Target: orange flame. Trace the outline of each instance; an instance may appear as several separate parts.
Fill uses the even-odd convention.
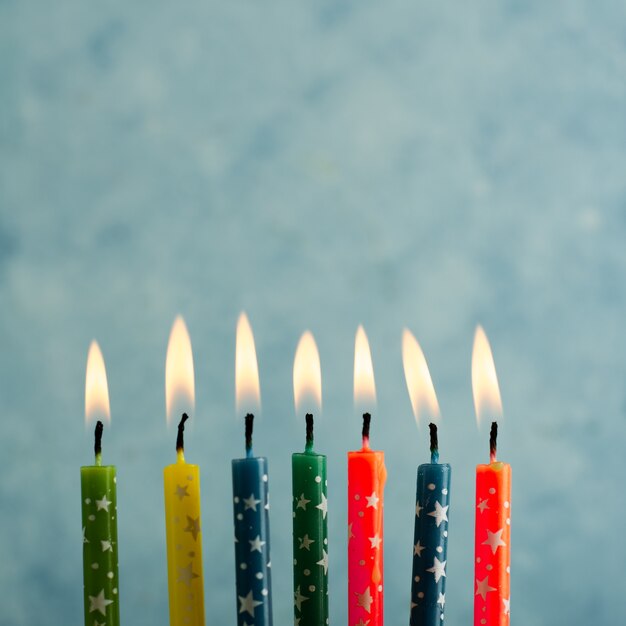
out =
[[[354,371],[354,399],[355,405],[362,407],[366,410],[370,410],[372,406],[376,404],[376,392],[371,353],[369,343],[365,332],[361,324],[357,330],[355,340]]]
[[[408,329],[404,329],[402,340],[402,354],[405,377],[415,419],[419,427],[420,417],[425,411],[429,419],[437,421],[440,416],[440,409],[427,363],[421,347],[413,335]]]
[[[293,382],[296,411],[299,414],[318,411],[321,409],[322,394],[320,356],[313,336],[310,331],[306,331],[300,338],[295,354],[293,370]]]
[[[239,317],[237,325],[236,338],[235,372],[236,402],[237,413],[254,412],[260,408],[260,391],[257,358],[253,333],[247,315],[243,311]]]
[[[110,408],[108,388],[106,370],[104,360],[98,343],[94,339],[91,343],[89,348],[86,369],[85,392],[85,424],[99,420],[110,424]]]
[[[483,328],[479,325],[476,329],[474,340],[472,358],[472,386],[477,423],[479,427],[484,420],[496,421],[502,418],[502,405],[494,361],[489,342]]]
[[[195,405],[195,386],[193,356],[189,334],[183,318],[179,315],[175,320],[172,327],[167,348],[165,379],[166,407],[166,418],[169,426],[173,419],[178,419],[183,412],[192,413]]]

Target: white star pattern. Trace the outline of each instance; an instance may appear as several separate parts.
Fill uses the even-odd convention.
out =
[[[509,615],[510,613],[510,598],[506,599],[503,598],[502,600],[504,605],[504,613],[505,615]]]
[[[250,509],[251,509],[256,512],[257,510],[257,505],[262,501],[260,500],[255,499],[254,494],[251,494],[249,498],[245,499],[246,498],[243,499],[244,505],[244,511]]]
[[[439,593],[439,598],[438,596],[437,604],[440,604],[442,608],[443,609],[445,605],[445,594],[441,593]]]
[[[323,519],[326,519],[327,511],[328,509],[327,504],[327,500],[326,496],[322,493],[321,496],[322,500],[320,504],[316,505],[316,508],[321,510],[323,515]]]
[[[426,571],[433,573],[435,578],[435,582],[439,582],[440,578],[446,576],[445,568],[447,561],[442,562],[436,557],[434,557],[434,563],[432,567],[427,569]]]
[[[425,548],[426,547],[421,545],[421,541],[419,539],[418,541],[414,546],[414,556],[416,556],[421,557],[421,553]]]
[[[262,605],[262,601],[258,601],[254,600],[253,595],[251,590],[245,597],[239,596],[238,597],[240,603],[239,614],[247,612],[254,618],[254,611],[257,606]]]
[[[480,500],[477,506],[478,510],[482,513],[483,513],[485,509],[489,509],[488,503],[488,499],[482,499],[484,500]]]
[[[104,589],[102,589],[97,596],[88,596],[90,604],[89,611],[90,613],[96,611],[100,612],[104,616],[106,616],[106,607],[114,602],[113,600],[109,600],[105,598],[104,593]]]
[[[501,529],[493,533],[487,529],[487,539],[481,545],[488,545],[491,549],[493,554],[495,554],[499,546],[506,546],[506,543],[502,539],[502,534],[505,529]]]
[[[431,512],[428,513],[428,515],[434,517],[436,521],[436,525],[438,528],[443,521],[448,521],[447,512],[449,506],[442,507],[440,503],[437,500],[435,503],[435,509]]]
[[[303,536],[305,537],[299,538],[300,544],[299,549],[305,549],[309,551],[310,551],[310,545],[316,541],[311,539],[310,539],[307,533]]]
[[[423,511],[423,507],[421,507],[419,501],[417,501],[415,509],[416,516],[419,517],[420,517],[420,513],[422,509]]]
[[[366,508],[372,507],[376,510],[378,506],[379,498],[374,490],[371,496],[366,496],[367,504]]]
[[[83,543],[88,545],[89,541],[86,537],[85,533],[86,531],[86,527],[83,527],[82,532],[83,530]]]
[[[300,586],[299,585],[294,593],[294,604],[297,609],[297,610],[301,612],[302,608],[301,606],[303,602],[307,601],[309,598],[302,595],[300,590]]]
[[[257,551],[261,553],[262,552],[262,548],[266,543],[267,542],[261,540],[260,535],[256,535],[258,536],[253,540],[249,540],[250,546],[250,552],[252,552]]]
[[[112,544],[113,542],[109,540],[101,540],[102,553],[103,552],[109,551],[113,552]]]
[[[109,512],[109,505],[113,503],[107,499],[106,494],[102,497],[101,501],[100,499],[95,501],[97,509],[97,511],[102,510],[106,510],[104,511]]]
[[[484,579],[480,580],[476,579],[477,589],[475,595],[480,595],[485,602],[487,593],[492,591],[496,591],[496,589],[489,586],[488,577],[487,575]]]
[[[324,574],[327,575],[328,573],[328,555],[327,553],[324,549],[322,550],[323,554],[323,558],[319,561],[316,562],[317,565],[321,565],[322,566],[324,570]]]
[[[305,495],[302,493],[300,497],[297,502],[296,509],[300,508],[306,511],[306,505],[311,502],[303,496]]]
[[[376,535],[374,537],[370,537],[368,538],[371,544],[370,548],[379,548],[380,544],[382,543],[382,539],[380,536]]]

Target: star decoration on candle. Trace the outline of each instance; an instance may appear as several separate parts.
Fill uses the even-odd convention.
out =
[[[366,496],[367,504],[366,508],[371,507],[377,509],[378,505],[379,499],[375,491],[373,492],[372,492],[371,496]]]
[[[187,525],[183,532],[190,532],[192,535],[195,542],[197,540],[197,536],[200,532],[200,517],[194,518],[187,515]]]
[[[266,543],[267,542],[261,540],[259,535],[258,534],[254,540],[249,540],[250,546],[250,552],[258,551],[260,553],[262,552],[262,548]]]
[[[96,611],[100,612],[104,616],[106,616],[106,607],[114,602],[113,601],[106,599],[104,593],[104,589],[102,589],[97,596],[88,596],[89,598],[90,606],[89,611],[90,613]]]
[[[382,538],[378,535],[373,536],[375,537],[370,537],[368,538],[370,542],[371,546],[371,548],[375,548],[373,549],[379,548],[379,547],[382,542]]]
[[[294,603],[296,608],[300,611],[303,609],[301,607],[303,602],[307,601],[309,598],[302,595],[300,590],[300,586],[299,585],[294,593]]]
[[[182,501],[184,497],[190,497],[190,495],[188,492],[188,487],[186,484],[185,486],[177,485],[175,491],[175,495],[180,499],[178,500]]]
[[[348,539],[352,539],[356,537],[355,536],[353,532],[353,523],[349,523],[348,526]]]
[[[238,597],[240,603],[239,614],[246,612],[254,618],[254,611],[256,607],[263,604],[262,601],[258,601],[254,600],[252,591],[250,591],[245,597],[239,596]]]
[[[192,564],[191,562],[185,567],[179,567],[178,581],[188,586],[189,587],[193,579],[200,576],[192,571]]]
[[[310,551],[310,546],[316,541],[309,538],[308,534],[305,534],[303,538],[299,538],[300,544],[299,549],[305,549]]]
[[[363,622],[363,621],[362,617],[357,624],[354,626],[368,626],[370,622],[370,620]]]
[[[510,613],[510,598],[506,599],[503,598],[504,609],[504,613],[505,615],[509,615]]]
[[[488,503],[488,499],[484,499],[480,500],[477,506],[478,510],[482,513],[483,513],[485,509],[489,509]]]
[[[499,546],[506,546],[506,543],[502,539],[502,534],[505,529],[500,529],[494,533],[488,530],[487,531],[487,539],[481,545],[488,545],[491,549],[493,554],[495,554]]]
[[[303,492],[297,502],[296,510],[300,508],[306,511],[306,505],[311,501],[304,497],[304,496]]]
[[[112,544],[113,543],[109,540],[101,540],[101,544],[102,552],[111,551],[113,551]]]
[[[414,545],[414,556],[422,557],[421,556],[421,554],[424,549],[425,551],[425,546],[421,546],[421,540],[417,540],[419,541]]]
[[[439,582],[440,578],[446,576],[445,568],[447,561],[441,561],[436,557],[434,557],[434,563],[432,567],[427,569],[426,571],[433,573],[435,578],[435,582]]]
[[[83,527],[82,531],[83,535],[83,544],[88,544],[89,542],[89,541],[86,537],[86,527]]]
[[[420,517],[420,513],[422,509],[423,511],[423,507],[420,506],[420,504],[419,499],[416,504],[415,511],[417,517]]]
[[[490,586],[488,580],[488,575],[484,579],[480,580],[476,580],[477,589],[475,595],[480,595],[484,601],[486,599],[487,593],[494,591],[497,589]]]
[[[107,499],[106,494],[101,498],[103,499],[97,500],[95,501],[97,509],[96,508],[97,511],[104,510],[109,513],[109,505],[113,503]]]
[[[438,528],[443,521],[448,521],[447,512],[449,506],[442,507],[440,503],[436,501],[434,510],[428,513],[428,515],[434,517]]]
[[[324,570],[324,574],[327,575],[328,573],[328,556],[327,552],[323,549],[322,551],[323,555],[322,559],[316,562],[317,565],[321,565],[322,566]]]
[[[441,593],[439,593],[439,598],[438,596],[437,604],[440,604],[442,608],[443,609],[445,605],[445,594]]]
[[[371,605],[373,601],[373,598],[370,591],[369,586],[368,586],[363,593],[354,592],[357,597],[357,606],[361,607],[369,613],[371,613]]]
[[[322,493],[321,496],[321,500],[320,504],[316,505],[316,508],[321,510],[322,511],[323,519],[327,518],[326,517],[328,508],[327,507],[327,499],[324,493]]]
[[[257,506],[261,501],[262,500],[255,499],[254,494],[251,494],[249,498],[243,500],[244,504],[244,511],[247,510],[251,509],[256,512],[257,510]]]

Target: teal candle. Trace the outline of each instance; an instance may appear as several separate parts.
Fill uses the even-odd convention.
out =
[[[83,548],[84,608],[85,626],[116,626],[120,624],[119,598],[117,515],[116,467],[102,465],[101,443],[103,428],[103,423],[98,420],[95,431],[95,465],[81,467],[81,481]]]

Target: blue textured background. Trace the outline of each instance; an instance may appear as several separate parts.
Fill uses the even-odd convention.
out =
[[[325,411],[318,427],[319,446],[330,458],[332,624],[346,624],[345,451],[360,442],[351,399],[353,334],[360,321],[369,333],[380,394],[371,440],[388,454],[386,609],[388,624],[408,623],[415,469],[427,456],[426,432],[414,426],[399,357],[401,329],[409,325],[424,346],[443,410],[442,459],[453,464],[446,622],[469,623],[472,605],[473,465],[486,459],[486,436],[476,432],[470,389],[470,352],[474,325],[482,321],[492,341],[507,418],[501,429],[501,456],[514,467],[512,606],[515,624],[620,624],[626,619],[624,525],[626,317],[626,7],[623,2],[512,0],[463,3],[342,1],[292,2],[0,1],[0,6],[0,553],[1,625],[78,624],[82,618],[79,465],[91,461],[91,440],[83,428],[83,383],[87,346],[94,335],[100,340],[108,368],[114,428],[105,435],[105,457],[119,469],[121,599],[124,624],[167,624],[167,603],[161,468],[173,460],[174,433],[165,429],[163,379],[167,335],[176,312],[188,321],[196,358],[197,410],[186,456],[202,465],[207,623],[235,624],[235,610],[229,460],[242,452],[242,425],[234,419],[234,327],[239,310],[247,309],[256,334],[264,405],[255,448],[270,457],[275,615],[277,626],[292,621],[289,454],[303,445],[303,430],[293,411],[290,368],[297,339],[306,326],[316,334],[322,359]]]

